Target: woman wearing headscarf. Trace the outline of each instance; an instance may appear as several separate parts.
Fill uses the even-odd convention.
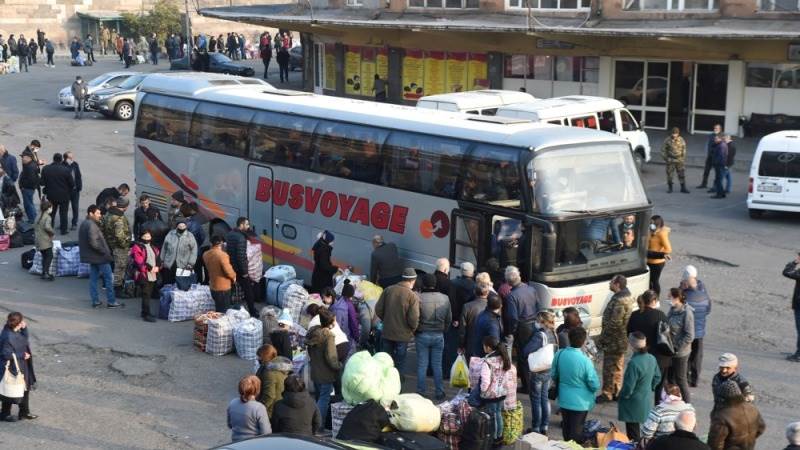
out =
[[[333,277],[338,269],[331,261],[332,251],[332,247],[335,237],[330,231],[325,230],[320,234],[318,239],[312,248],[314,262],[314,266],[312,274],[311,289],[311,293],[319,293],[326,287],[333,287]]]

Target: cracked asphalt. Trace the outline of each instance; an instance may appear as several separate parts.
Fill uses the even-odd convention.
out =
[[[39,386],[31,395],[31,408],[39,420],[0,425],[0,448],[33,449],[119,449],[206,448],[224,443],[230,438],[224,421],[228,401],[235,396],[237,380],[251,369],[251,364],[232,355],[216,358],[192,349],[192,322],[149,324],[138,319],[138,300],[128,300],[126,310],[91,310],[86,280],[66,278],[48,284],[22,271],[19,265],[20,249],[0,253],[0,312],[21,311],[28,319]],[[705,361],[700,386],[693,390],[693,401],[699,412],[699,435],[707,433],[711,404],[710,383],[718,354],[730,350],[739,356],[743,373],[754,386],[758,405],[767,423],[767,433],[758,442],[757,449],[771,450],[785,446],[784,425],[800,418],[800,365],[785,361],[785,355],[794,350],[795,336],[789,296],[793,285],[779,273],[798,249],[800,239],[799,215],[771,215],[757,222],[748,218],[744,202],[747,180],[745,172],[734,172],[735,192],[726,200],[713,200],[695,188],[691,194],[665,194],[664,166],[649,165],[644,178],[657,214],[661,214],[672,229],[673,259],[667,266],[662,277],[663,290],[678,283],[683,265],[696,264],[714,302],[705,343]],[[58,109],[56,93],[81,73],[87,79],[102,72],[121,69],[113,60],[102,60],[94,66],[85,68],[33,66],[29,74],[0,77],[0,142],[17,155],[33,137],[42,140],[45,160],[57,151],[73,150],[84,174],[83,209],[101,189],[125,181],[133,184],[132,124],[93,116],[74,122],[71,112]],[[589,416],[604,421],[616,420],[616,405],[608,404],[597,407]],[[698,183],[699,170],[688,169],[690,189]],[[409,372],[404,391],[413,392],[415,379]],[[557,415],[551,418],[553,435],[560,434]],[[409,354],[409,370],[414,371],[414,355]],[[519,396],[528,409],[528,396]],[[137,69],[153,70],[147,64]],[[74,231],[67,239],[77,239]]]

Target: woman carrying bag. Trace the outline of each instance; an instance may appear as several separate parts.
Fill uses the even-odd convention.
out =
[[[0,420],[11,422],[23,419],[32,420],[39,417],[30,413],[29,404],[29,396],[30,390],[36,383],[28,337],[27,325],[20,312],[11,312],[7,318],[7,322],[0,335],[0,352],[2,350],[4,375],[7,375],[6,370],[15,376],[21,371],[24,376],[25,386],[24,395],[20,398],[3,397],[0,413]],[[14,403],[19,404],[19,411],[16,417],[11,415],[11,408]],[[8,377],[4,376],[0,392],[6,392],[5,382]]]
[[[587,331],[581,327],[569,330],[570,347],[561,350],[556,354],[551,371],[551,377],[557,389],[557,396],[562,418],[562,432],[564,441],[574,440],[581,444],[584,425],[588,414],[595,406],[595,393],[600,387],[600,382],[596,371],[591,361],[581,350],[587,339]]]
[[[555,350],[560,344],[554,330],[554,315],[546,310],[538,313],[534,326],[536,329],[528,343],[524,348],[523,352],[526,356],[530,371],[530,397],[532,413],[532,431],[546,436],[549,424],[550,406],[548,395],[551,383],[550,370],[552,366]]]
[[[54,281],[54,278],[50,270],[53,258],[53,242],[54,230],[52,226],[52,207],[50,202],[42,199],[40,207],[41,211],[34,226],[34,232],[36,247],[42,256],[42,269],[41,280]]]

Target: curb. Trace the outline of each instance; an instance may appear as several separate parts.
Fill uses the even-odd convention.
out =
[[[752,159],[737,159],[734,168],[732,172],[749,173],[750,168],[752,163]],[[685,164],[685,167],[704,169],[705,165],[705,158],[692,158],[699,160],[697,161],[689,160],[688,158]],[[666,166],[666,164],[663,160],[659,160],[651,159],[646,165],[653,165]]]

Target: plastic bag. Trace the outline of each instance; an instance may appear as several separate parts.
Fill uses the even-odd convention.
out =
[[[430,400],[425,398],[418,394],[401,394],[394,400],[389,414],[391,423],[397,430],[411,432],[429,433],[438,429],[440,424],[441,415],[439,410]]]
[[[377,353],[373,356],[364,350],[352,355],[347,362],[342,377],[342,395],[347,403],[355,405],[371,399],[387,404],[399,395],[401,388],[400,376],[392,361],[391,356],[385,353]]]
[[[379,286],[367,280],[363,280],[358,284],[357,288],[360,292],[363,300],[372,300],[377,301],[380,297],[382,293],[383,289]]]
[[[457,388],[470,388],[469,373],[466,361],[462,353],[458,355],[451,368],[450,374],[451,372],[450,382],[451,386]]]

